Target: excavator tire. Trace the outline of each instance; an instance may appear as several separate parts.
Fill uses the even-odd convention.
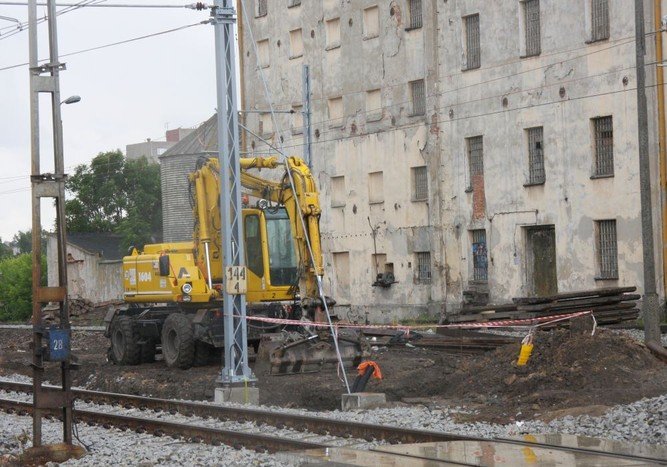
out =
[[[134,336],[132,319],[127,316],[121,316],[114,319],[111,326],[111,356],[114,362],[121,365],[136,365],[140,363],[141,359],[141,347]]]
[[[211,363],[211,355],[213,350],[212,346],[206,343],[198,340],[195,344],[194,366],[205,366]]]
[[[163,324],[162,333],[162,352],[164,360],[168,367],[175,367],[183,369],[189,368],[194,364],[195,350],[195,341],[191,322],[183,313],[173,313],[168,316]]]
[[[154,340],[148,340],[147,342],[141,345],[141,363],[151,363],[155,362],[156,348],[156,344]]]

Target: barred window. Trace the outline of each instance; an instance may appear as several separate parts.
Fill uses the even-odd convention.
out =
[[[594,143],[595,157],[594,176],[614,176],[613,139],[613,122],[611,116],[593,118]]]
[[[525,33],[525,56],[535,56],[541,54],[540,11],[540,7],[539,0],[527,0],[523,2]]]
[[[487,252],[486,233],[485,229],[471,230],[472,244],[473,272],[473,280],[484,282],[488,280],[488,259]]]
[[[423,24],[422,11],[422,0],[409,0],[409,24],[408,29],[414,29],[421,28]]]
[[[597,256],[599,279],[618,279],[618,258],[617,239],[616,220],[601,220],[596,222],[597,226]]]
[[[428,183],[427,166],[421,166],[412,168],[413,190],[413,201],[423,201],[428,200]]]
[[[591,0],[591,40],[596,41],[608,39],[610,35],[610,28],[609,5],[608,0]]]
[[[465,69],[473,69],[481,67],[480,27],[479,14],[475,14],[470,16],[464,17],[465,27],[465,45],[466,49],[465,52],[466,60]]]
[[[535,127],[526,130],[528,142],[529,168],[529,184],[543,184],[545,181],[545,172],[543,146],[543,127]]]
[[[258,17],[265,16],[267,15],[268,9],[268,0],[258,0],[257,7],[257,15]]]
[[[483,159],[483,136],[475,136],[477,137],[466,138],[468,155],[469,175],[469,187],[472,188],[473,184],[473,180],[475,176],[482,175],[484,174]]]
[[[430,252],[416,252],[416,264],[417,268],[416,273],[416,282],[422,284],[429,284],[431,281],[431,267]]]
[[[410,82],[410,88],[412,107],[412,116],[424,115],[426,110],[425,95],[425,83],[423,79]]]

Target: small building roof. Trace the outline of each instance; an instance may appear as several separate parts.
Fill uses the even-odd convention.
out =
[[[84,250],[90,253],[99,255],[105,260],[110,261],[121,260],[125,254],[121,250],[121,235],[110,233],[67,233],[67,242]]]
[[[159,158],[166,158],[172,156],[201,154],[213,151],[217,151],[217,114],[215,114],[200,125],[193,131],[176,144],[163,153]]]

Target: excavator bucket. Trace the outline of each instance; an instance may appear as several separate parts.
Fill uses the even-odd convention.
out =
[[[265,334],[261,336],[255,367],[255,374],[283,375],[318,372],[328,369],[337,369],[338,359],[333,339],[330,333],[313,334],[305,337],[302,333],[285,331],[280,333]],[[348,369],[358,366],[369,354],[368,344],[360,333],[339,331],[338,336],[338,345],[344,367]]]

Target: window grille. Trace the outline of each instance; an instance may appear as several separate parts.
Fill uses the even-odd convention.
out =
[[[472,245],[473,267],[473,279],[476,281],[488,281],[488,265],[487,254],[486,231],[482,228],[477,230],[472,230]]]
[[[545,182],[544,154],[543,153],[543,128],[541,127],[527,129],[529,160],[529,184],[541,184]]]
[[[476,136],[478,137],[467,138],[469,171],[470,173],[470,185],[472,188],[473,182],[473,178],[477,175],[483,175],[484,171],[483,164],[483,136]]]
[[[428,199],[428,182],[427,169],[425,165],[420,167],[416,167],[412,169],[413,173],[413,199],[416,201],[422,201]]]
[[[525,24],[525,36],[526,56],[535,56],[541,54],[540,11],[540,7],[539,0],[527,0],[523,3]]]
[[[425,84],[423,79],[419,80],[410,82],[410,86],[412,103],[412,113],[411,115],[415,116],[420,115],[424,115],[426,110],[425,95]]]
[[[610,35],[609,0],[592,0],[591,9],[591,40],[596,41],[608,39]]]
[[[614,174],[613,153],[613,124],[611,116],[607,116],[593,119],[594,134],[595,142],[595,166],[594,175],[599,176],[611,176]]]
[[[416,255],[417,271],[417,275],[416,279],[417,283],[426,284],[431,283],[431,269],[430,252],[417,252]]]
[[[258,0],[258,11],[257,16],[259,17],[267,15],[268,9],[268,0]]]
[[[617,238],[616,220],[602,220],[597,222],[598,226],[597,231],[598,235],[597,244],[597,250],[598,265],[600,278],[605,279],[614,279],[618,278]]]
[[[422,0],[409,0],[409,14],[410,16],[409,29],[421,28],[423,24],[422,9]]]
[[[466,69],[480,68],[481,64],[480,37],[480,33],[479,14],[469,16],[465,17],[466,47]]]

